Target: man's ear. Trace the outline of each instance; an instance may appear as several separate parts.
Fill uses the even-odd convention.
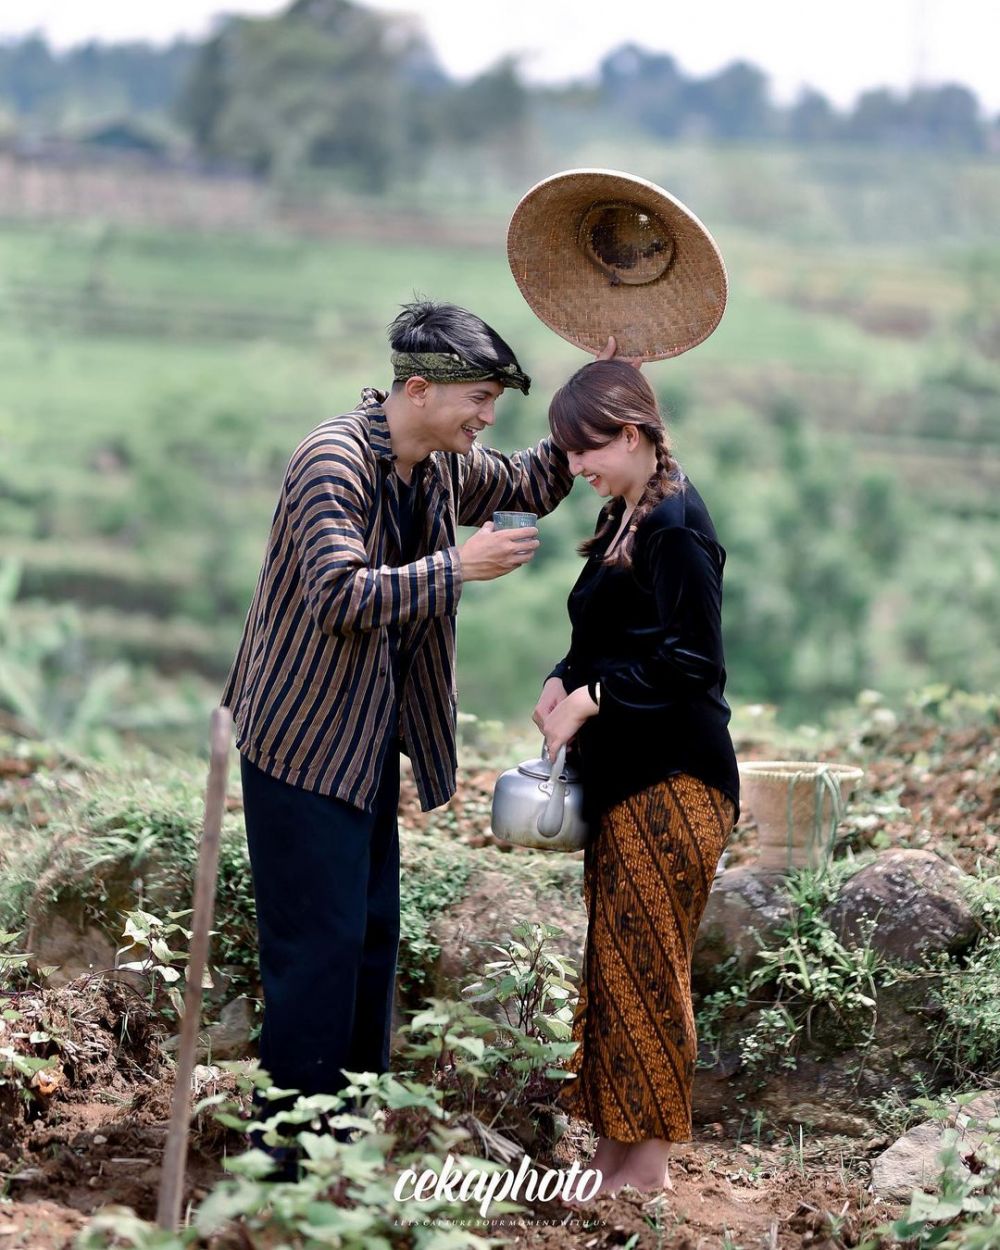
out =
[[[406,379],[404,386],[404,390],[408,399],[416,406],[423,407],[426,402],[429,388],[431,384],[428,380],[417,375]]]

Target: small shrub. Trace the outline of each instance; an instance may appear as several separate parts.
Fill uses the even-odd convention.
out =
[[[948,1250],[995,1250],[1000,1244],[1000,1135],[1000,1121],[990,1121],[992,1129],[974,1149],[963,1148],[962,1138],[954,1128],[945,1130],[939,1155],[940,1173],[930,1192],[915,1190],[905,1213],[892,1223],[877,1230],[892,1245],[903,1245],[909,1250],[931,1250],[934,1246]],[[966,1103],[975,1095],[969,1094],[957,1101]]]

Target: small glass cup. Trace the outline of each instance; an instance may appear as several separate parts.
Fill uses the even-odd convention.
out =
[[[501,530],[532,527],[537,527],[537,515],[529,512],[499,511],[493,513],[492,518],[495,530]]]

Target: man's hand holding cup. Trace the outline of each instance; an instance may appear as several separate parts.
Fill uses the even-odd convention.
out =
[[[459,548],[463,581],[492,580],[511,572],[530,561],[539,545],[536,514],[512,512],[495,512],[492,521],[488,522]]]

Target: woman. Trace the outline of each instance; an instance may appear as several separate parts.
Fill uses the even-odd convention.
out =
[[[589,918],[587,949],[573,1036],[579,1043],[575,1077],[560,1091],[563,1108],[591,1122],[599,1136],[592,1166],[605,1173],[600,1192],[615,1192],[626,1183],[644,1191],[671,1187],[667,1162],[671,1142],[689,1139],[696,1042],[690,984],[692,946],[722,850],[738,815],[738,774],[728,724],[720,613],[724,555],[701,497],[673,460],[654,394],[642,374],[626,361],[598,361],[581,368],[553,398],[549,415],[553,439],[568,455],[571,470],[608,501],[601,512],[594,537],[580,547],[587,561],[568,600],[573,636],[569,652],[547,679],[534,713],[552,758],[568,741],[576,744],[593,835],[585,856],[585,896]]]

